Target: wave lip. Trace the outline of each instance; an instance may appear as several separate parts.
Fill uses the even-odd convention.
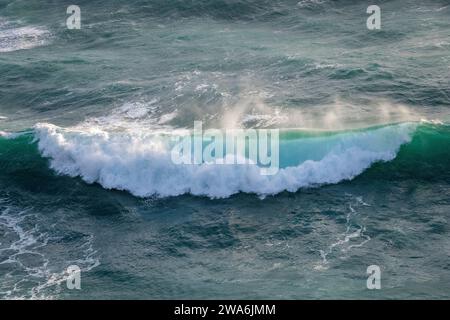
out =
[[[108,189],[125,190],[136,196],[143,197],[154,196],[165,197],[189,194],[214,198],[225,198],[240,192],[257,194],[261,196],[272,195],[285,191],[295,192],[301,188],[329,184],[333,184],[352,179],[378,161],[389,161],[395,158],[400,146],[411,141],[411,137],[416,127],[412,122],[361,131],[352,131],[331,136],[332,146],[319,159],[302,161],[297,164],[280,169],[275,176],[261,176],[257,165],[222,165],[218,164],[178,165],[171,162],[169,138],[142,133],[111,133],[100,131],[79,131],[65,129],[49,124],[38,124],[35,128],[35,137],[38,142],[38,147],[42,155],[50,159],[50,167],[58,173],[74,177],[81,177],[86,183],[98,183]],[[305,138],[299,138],[293,142],[289,140],[288,149],[302,148]],[[280,159],[290,156],[289,152],[282,152],[285,141],[281,140]],[[329,143],[322,139],[317,142],[317,146]]]

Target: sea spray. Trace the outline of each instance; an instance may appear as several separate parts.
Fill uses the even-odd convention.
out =
[[[273,175],[277,173],[279,169],[279,129],[228,129],[224,130],[214,129],[209,129],[203,132],[203,125],[201,121],[195,121],[193,135],[186,135],[182,137],[177,135],[172,136],[172,140],[177,144],[171,149],[171,159],[174,164],[181,165],[259,165],[261,175]]]

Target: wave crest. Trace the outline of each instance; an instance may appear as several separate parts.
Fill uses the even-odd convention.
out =
[[[163,197],[187,194],[206,196],[213,198],[224,198],[240,192],[253,193],[262,196],[271,195],[286,191],[294,192],[301,188],[334,183],[352,179],[378,161],[389,161],[394,159],[401,145],[410,141],[416,125],[411,123],[395,125],[362,131],[352,131],[319,138],[280,139],[280,163],[293,162],[289,150],[311,152],[311,144],[314,149],[321,149],[321,154],[314,159],[307,154],[295,165],[290,165],[280,169],[275,176],[262,176],[257,165],[222,165],[218,164],[178,165],[171,162],[169,138],[165,136],[143,133],[115,133],[100,131],[78,131],[65,129],[49,124],[38,124],[35,128],[35,136],[38,141],[38,147],[42,155],[49,158],[51,168],[58,173],[74,177],[78,176],[88,183],[98,183],[108,189],[125,190],[139,197],[155,196]],[[310,145],[306,150],[305,145]]]

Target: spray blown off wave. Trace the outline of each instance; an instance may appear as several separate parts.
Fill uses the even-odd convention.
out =
[[[42,155],[50,159],[50,167],[58,173],[74,177],[78,176],[88,183],[98,183],[108,189],[126,190],[136,196],[145,197],[154,195],[163,197],[187,194],[207,196],[213,198],[224,198],[240,192],[253,193],[263,196],[276,194],[285,191],[294,192],[301,188],[336,183],[354,178],[376,162],[393,160],[402,144],[409,143],[417,125],[409,123],[371,129],[305,137],[289,131],[280,136],[280,170],[274,176],[262,176],[257,165],[221,165],[217,164],[183,165],[175,164],[171,161],[169,137],[151,134],[94,132],[70,130],[47,124],[38,124],[35,129],[35,137],[38,141],[38,147]]]

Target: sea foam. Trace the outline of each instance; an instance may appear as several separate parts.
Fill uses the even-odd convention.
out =
[[[305,152],[311,152],[311,145],[321,151],[310,157],[304,153],[296,165],[290,165],[280,169],[275,176],[262,176],[257,165],[229,165],[211,164],[185,165],[175,164],[171,161],[169,137],[142,132],[108,132],[100,130],[85,130],[65,129],[49,124],[39,124],[35,126],[35,137],[42,155],[49,158],[51,168],[60,174],[81,178],[88,183],[98,183],[108,189],[124,190],[140,197],[155,196],[164,197],[188,194],[218,198],[225,198],[240,192],[253,193],[262,196],[272,195],[285,191],[294,192],[301,188],[310,187],[326,184],[333,184],[352,179],[378,161],[389,161],[394,159],[401,145],[409,142],[416,125],[411,123],[406,123],[371,129],[346,132],[324,137],[317,140],[305,137],[287,141],[280,140],[280,153],[281,163],[295,153],[301,153],[307,139],[310,146]]]
[[[13,27],[5,23],[0,29],[0,53],[11,52],[19,50],[29,49],[40,46],[45,45],[50,37],[50,33],[47,29],[35,26]],[[6,29],[2,28],[6,27]]]

